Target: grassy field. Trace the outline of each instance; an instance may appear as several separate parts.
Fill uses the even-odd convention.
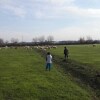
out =
[[[94,48],[92,44],[88,45],[66,45],[67,49],[68,47],[69,53],[69,59],[76,61],[76,62],[84,64],[94,68],[100,70],[100,45],[96,45]],[[53,49],[51,50],[53,54],[54,54],[60,57],[64,58],[64,56],[63,51],[65,46],[58,46],[58,48],[57,49]]]
[[[4,49],[0,50],[0,100],[94,100],[94,98],[92,92],[87,89],[80,86],[69,77],[71,76],[65,76],[64,73],[59,72],[56,64],[53,64],[52,70],[49,72],[50,71],[45,71],[45,59],[33,50],[15,49]],[[75,51],[75,49],[71,51],[71,47],[69,46],[68,48],[70,49],[70,53]],[[70,54],[70,57],[76,56],[71,54]],[[58,51],[59,53],[59,49],[57,49]],[[76,51],[77,53],[77,50]],[[61,51],[60,52],[61,54]]]

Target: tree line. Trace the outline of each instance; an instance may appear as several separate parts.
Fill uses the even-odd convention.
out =
[[[89,36],[85,39],[84,37],[80,37],[79,40],[75,41],[71,40],[71,41],[64,40],[66,41],[54,41],[54,37],[50,35],[50,37],[49,35],[46,39],[45,36],[35,37],[33,38],[31,42],[27,42],[23,41],[19,42],[20,41],[16,38],[11,38],[11,40],[9,41],[4,41],[4,39],[0,38],[0,46],[20,46],[31,45],[29,46],[36,45],[49,45],[53,44],[56,45],[54,44],[59,45],[74,44],[96,44],[100,43],[100,40],[94,40]]]

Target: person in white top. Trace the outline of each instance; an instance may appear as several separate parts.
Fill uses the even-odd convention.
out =
[[[52,58],[52,54],[51,56],[50,52],[48,52],[46,58],[46,70],[50,69],[48,70],[50,71],[51,70]]]

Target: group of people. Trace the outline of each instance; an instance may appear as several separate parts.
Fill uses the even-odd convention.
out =
[[[50,72],[51,68],[52,60],[52,56],[49,51],[46,56],[46,70],[49,70]],[[64,60],[65,62],[67,58],[68,60],[68,53],[69,53],[67,48],[65,46],[64,49]]]

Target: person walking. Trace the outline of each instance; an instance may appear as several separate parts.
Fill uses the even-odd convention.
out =
[[[49,51],[48,53],[47,51],[46,60],[46,70],[49,70],[50,72],[51,68],[52,60],[52,56]]]
[[[66,61],[66,57],[68,60],[68,50],[65,46],[64,49],[64,57]]]

